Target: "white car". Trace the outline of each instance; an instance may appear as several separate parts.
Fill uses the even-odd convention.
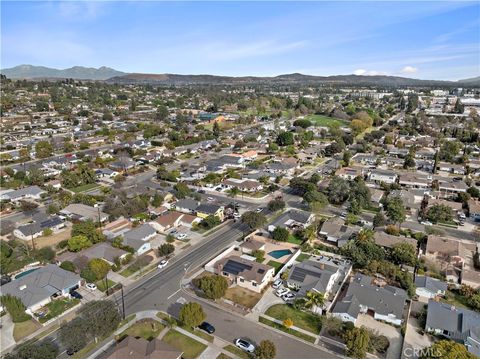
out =
[[[422,221],[421,224],[427,226],[432,226],[432,223],[429,221]]]
[[[207,197],[207,201],[212,201],[215,199],[212,197]]]
[[[258,208],[254,211],[257,213],[259,213],[263,211],[263,208]]]
[[[176,235],[176,238],[180,240],[182,240],[188,237],[187,236],[185,233],[180,233]]]
[[[168,263],[168,260],[163,260],[158,264],[157,268],[161,269],[166,267]]]
[[[251,343],[243,339],[238,339],[235,341],[235,345],[239,348],[247,352],[252,353],[255,351],[255,346]]]
[[[86,288],[92,291],[96,290],[97,288],[97,286],[93,283],[87,283],[86,286]]]
[[[241,214],[237,212],[234,212],[233,217],[236,218],[241,218]]]
[[[286,294],[290,292],[290,289],[286,288],[281,288],[279,289],[275,292],[275,294],[276,296],[281,297]]]
[[[287,302],[291,301],[295,298],[295,294],[290,292],[288,293],[283,295],[282,298],[283,300]]]
[[[278,279],[274,281],[272,285],[272,286],[274,289],[278,289],[282,286],[283,282],[281,279]]]

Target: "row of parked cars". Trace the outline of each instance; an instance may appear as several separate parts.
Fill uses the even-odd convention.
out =
[[[286,302],[291,302],[295,299],[296,295],[288,288],[283,286],[283,280],[279,279],[277,279],[272,285],[273,288],[276,289],[275,294],[276,296],[281,298]]]

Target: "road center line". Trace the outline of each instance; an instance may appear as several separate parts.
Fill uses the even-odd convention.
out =
[[[172,294],[168,297],[167,296],[167,300],[168,300],[175,295],[182,289],[180,288]]]

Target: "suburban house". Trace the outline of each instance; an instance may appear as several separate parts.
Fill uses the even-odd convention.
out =
[[[112,179],[119,175],[119,172],[111,170],[112,169],[106,168],[102,168],[104,169],[99,169],[95,170],[95,173],[98,178],[108,178]]]
[[[154,221],[150,222],[151,226],[155,228],[157,231],[161,232],[165,232],[170,229],[174,227],[178,227],[180,224],[181,219],[185,214],[179,212],[173,211],[169,211],[165,214],[161,215]]]
[[[150,224],[144,224],[123,233],[123,244],[132,247],[135,251],[137,255],[140,255],[152,249],[149,240],[156,236],[157,232]]]
[[[108,239],[112,239],[118,236],[122,236],[123,234],[124,233],[129,231],[132,227],[132,223],[123,217],[121,217],[116,220],[107,224],[103,227],[102,232],[107,238]]]
[[[152,359],[180,359],[183,353],[164,341],[155,338],[149,342],[145,339],[128,336],[117,344],[114,349],[109,355],[104,358],[109,359],[145,359],[143,358]]]
[[[35,221],[35,222],[20,226],[13,231],[14,236],[20,239],[25,240],[30,240],[42,236],[44,231],[48,229],[52,230],[53,232],[57,231],[66,226],[64,222],[60,217],[56,216],[51,216],[53,217],[46,218],[40,221]]]
[[[99,207],[94,207],[86,205],[79,203],[75,203],[69,205],[60,211],[60,215],[61,214],[72,220],[76,220],[85,221],[90,220],[94,222],[100,222],[102,223],[108,220],[108,214],[101,212]]]
[[[222,184],[223,187],[228,189],[237,188],[241,191],[244,192],[251,192],[249,193],[261,191],[263,188],[263,184],[256,180],[248,179],[240,179],[230,178],[223,181]]]
[[[446,291],[448,288],[448,283],[444,282],[437,279],[426,276],[415,276],[416,295],[421,297],[425,297],[431,299],[435,298],[438,296],[444,296]]]
[[[383,182],[388,184],[392,184],[396,182],[398,175],[394,172],[389,170],[385,170],[375,169],[370,172],[369,176],[369,180],[377,183],[381,183]]]
[[[328,219],[323,223],[319,233],[326,241],[333,243],[340,247],[344,246],[354,233],[357,233],[360,229],[358,226],[352,227],[345,225],[345,221],[338,217],[334,217]]]
[[[480,202],[473,199],[469,199],[468,202],[469,217],[475,220],[476,221],[480,221]]]
[[[469,352],[476,356],[480,356],[480,313],[470,310],[453,306],[450,304],[440,302],[430,299],[428,303],[427,312],[427,316],[425,330],[464,344]]]
[[[260,250],[264,250],[265,248],[265,242],[261,241],[255,239],[255,234],[253,234],[249,236],[245,238],[245,239],[239,246],[240,251],[244,254],[251,254],[255,251]]]
[[[418,242],[414,238],[408,237],[390,235],[382,231],[375,231],[373,238],[374,242],[378,245],[387,248],[392,248],[396,245],[403,243],[407,243],[411,245],[416,249],[417,249]]]
[[[77,268],[80,268],[86,264],[91,260],[96,258],[100,258],[112,265],[115,263],[115,258],[123,259],[129,253],[122,249],[111,246],[108,242],[101,242],[94,245],[79,252],[70,252],[68,251],[61,254],[57,257],[57,261],[60,265],[63,262],[68,261],[73,262]]]
[[[423,175],[416,173],[412,173],[408,172],[406,173],[401,173],[399,179],[399,184],[404,187],[411,188],[416,188],[425,189],[430,188],[432,180],[432,176],[430,175]]]
[[[26,187],[16,190],[6,190],[1,192],[0,196],[0,200],[9,200],[15,202],[26,199],[38,200],[41,199],[42,194],[47,193],[38,186],[30,186]]]
[[[49,264],[1,286],[1,295],[9,294],[20,299],[25,306],[27,313],[32,314],[39,309],[52,301],[55,297],[68,296],[71,291],[78,288],[81,284],[82,280],[79,275],[65,270],[53,264]]]
[[[187,214],[183,214],[183,215],[180,219],[180,225],[190,228],[195,224],[199,224],[202,220],[201,218],[193,215]]]
[[[274,276],[275,269],[271,266],[259,263],[255,261],[234,255],[225,257],[216,262],[214,266],[216,275],[218,274],[228,278],[230,283],[234,283],[239,286],[259,293],[271,282]]]
[[[216,204],[210,203],[201,203],[196,209],[196,215],[202,219],[206,218],[211,215],[216,217],[220,219],[220,221],[223,221],[224,217],[224,207]]]
[[[335,283],[341,276],[341,272],[340,267],[329,260],[307,260],[294,265],[289,272],[286,282],[289,287],[298,290],[297,296],[304,297],[308,291],[313,291],[324,294],[325,298],[328,298]]]
[[[184,199],[177,201],[174,205],[176,210],[184,213],[191,214],[195,214],[196,212],[197,207],[199,206],[198,202],[192,199]]]
[[[376,284],[374,278],[372,277],[357,273],[349,285],[345,297],[335,305],[332,314],[344,321],[350,321],[355,324],[357,318],[360,313],[367,313],[373,315],[374,319],[384,321],[394,325],[401,325],[403,321],[402,317],[407,297],[407,293],[402,289],[387,285],[382,287]]]
[[[314,221],[314,217],[313,213],[296,210],[290,210],[281,215],[271,223],[268,227],[268,229],[271,233],[276,227],[280,227],[294,230],[297,229],[303,229],[310,225]]]
[[[363,168],[361,167],[344,167],[339,169],[334,173],[339,177],[349,181],[355,179],[356,177],[363,176]]]

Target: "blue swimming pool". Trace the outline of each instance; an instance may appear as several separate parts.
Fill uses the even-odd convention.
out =
[[[268,253],[271,257],[278,259],[284,256],[291,255],[292,253],[289,249],[286,249],[282,250],[278,250],[272,251]]]
[[[32,272],[37,270],[41,268],[39,267],[35,268],[33,268],[20,273],[15,276],[15,279],[17,279],[27,275]]]

